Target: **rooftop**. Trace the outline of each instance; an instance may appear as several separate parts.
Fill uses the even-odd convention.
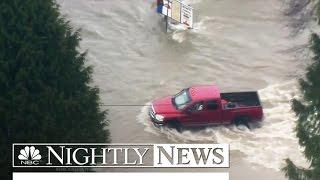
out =
[[[189,88],[189,92],[192,100],[201,100],[212,99],[216,99],[220,98],[220,91],[217,86],[213,85],[204,85],[200,86],[193,86]]]

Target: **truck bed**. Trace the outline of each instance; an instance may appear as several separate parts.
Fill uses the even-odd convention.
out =
[[[221,93],[221,98],[226,101],[235,103],[250,107],[251,106],[261,106],[261,105],[258,93],[256,91],[252,91],[250,92],[235,92],[225,93]]]

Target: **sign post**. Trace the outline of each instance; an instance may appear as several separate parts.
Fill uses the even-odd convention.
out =
[[[166,7],[167,11],[167,15],[165,16],[166,22],[166,31],[168,34],[168,22],[169,24],[168,19],[169,13],[168,15],[169,11],[169,0],[168,0],[167,5],[167,9]]]

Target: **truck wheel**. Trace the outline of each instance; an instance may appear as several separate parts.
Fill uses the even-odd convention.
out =
[[[250,129],[249,122],[250,122],[250,118],[246,116],[242,117],[240,117],[235,120],[234,122],[236,126],[243,125],[244,125],[249,129]]]
[[[171,121],[168,123],[168,126],[169,128],[173,128],[176,129],[180,134],[182,131],[183,130],[181,125],[179,121]]]

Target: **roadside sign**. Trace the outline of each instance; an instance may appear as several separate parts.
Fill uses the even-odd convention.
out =
[[[191,7],[187,5],[182,4],[181,11],[181,18],[180,23],[182,23],[186,25],[191,28],[193,27],[193,11],[192,7]]]
[[[193,8],[189,5],[187,5],[182,2],[178,0],[160,0],[161,4],[157,4],[157,12],[166,16],[179,23],[184,24],[189,28],[193,28]]]
[[[171,8],[172,6],[172,11],[171,18],[176,21],[180,22],[181,16],[181,3],[180,3],[177,1],[172,1],[172,5]]]

